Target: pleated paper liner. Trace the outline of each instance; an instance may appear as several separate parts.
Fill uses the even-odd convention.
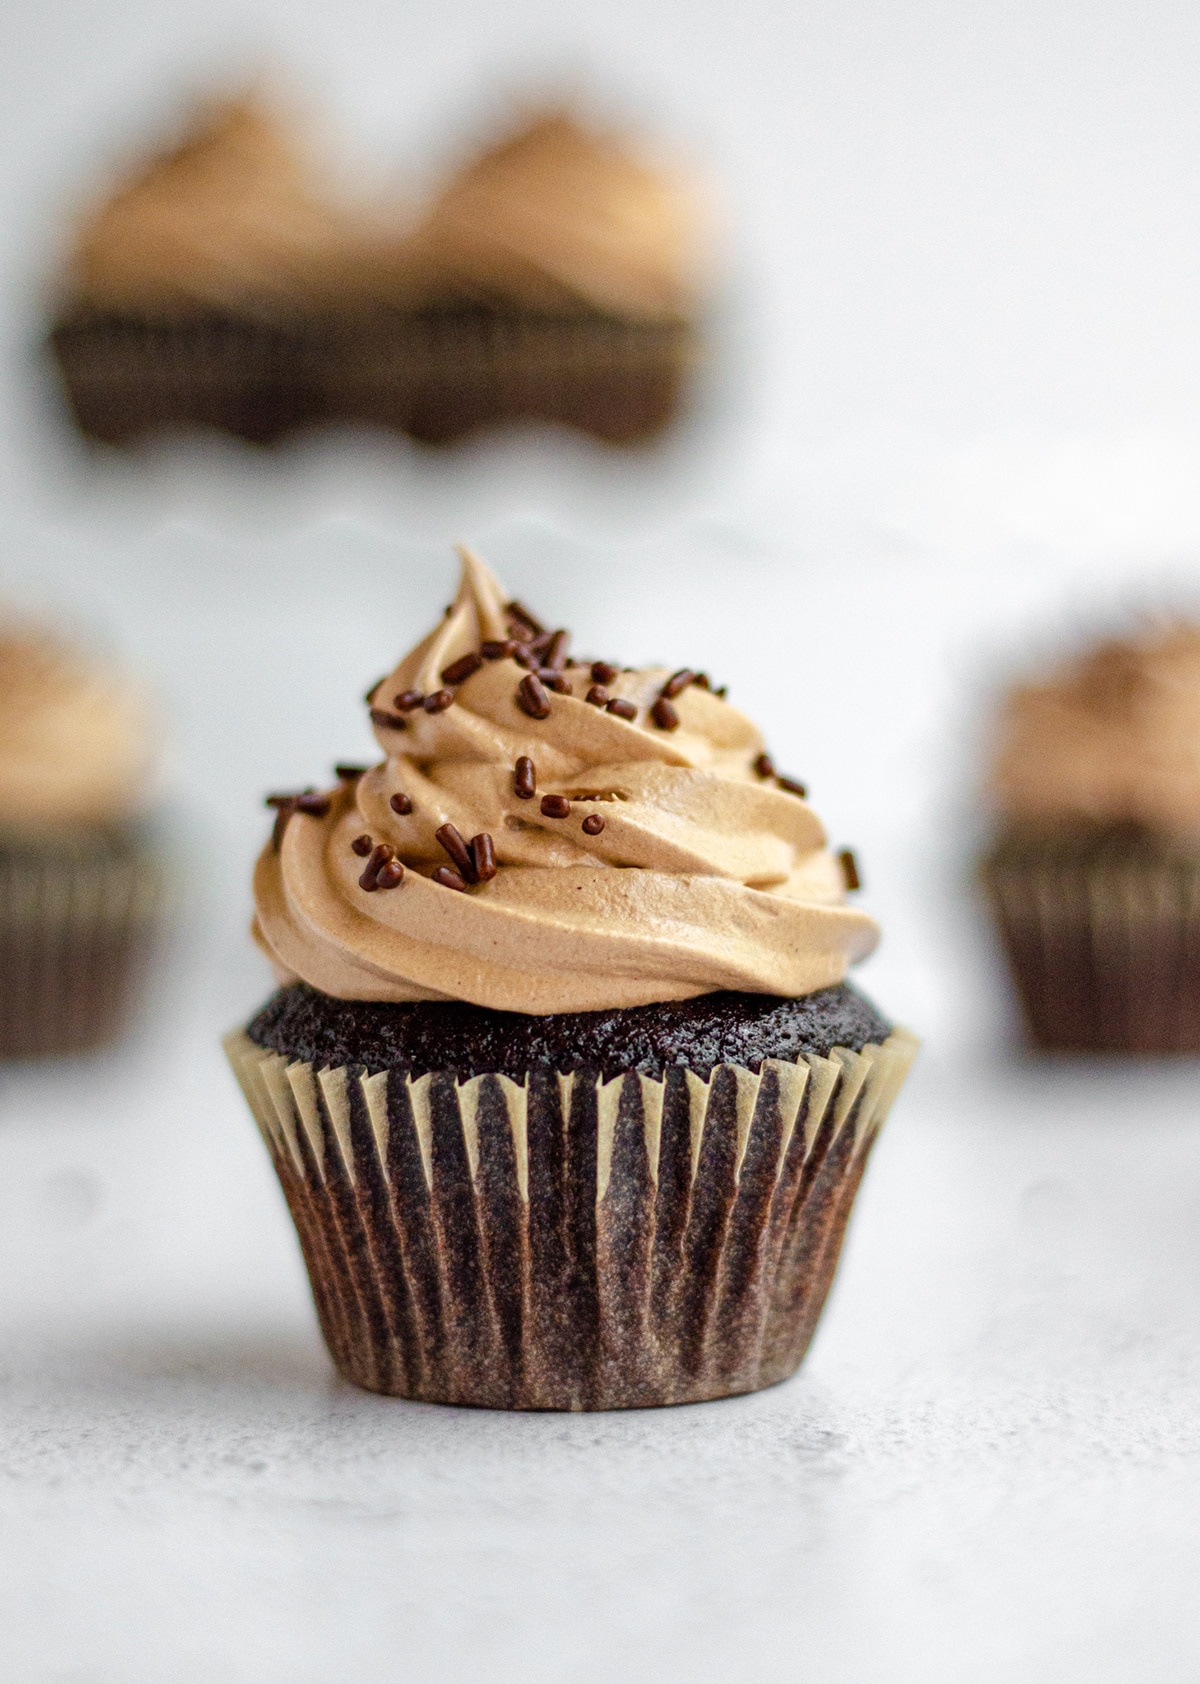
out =
[[[983,875],[1032,1043],[1045,1050],[1094,1053],[1175,1054],[1200,1052],[1200,861],[1132,848],[1072,860],[1054,849],[1014,856],[1001,849],[984,864]]]
[[[685,321],[635,322],[591,312],[560,316],[482,308],[448,308],[419,311],[379,311],[347,325],[332,370],[329,410],[341,417],[384,425],[429,443],[449,442],[490,425],[528,419],[562,423],[614,443],[635,443],[660,433],[677,414],[697,357],[697,331]]]
[[[319,319],[273,323],[212,313],[158,319],[84,313],[60,321],[50,333],[49,349],[57,364],[74,422],[86,438],[121,445],[158,432],[204,427],[228,432],[254,443],[269,443],[292,431],[326,419],[328,323]]]
[[[724,1064],[707,1081],[679,1068],[660,1081],[631,1073],[613,1080],[532,1072],[522,1084],[495,1074],[458,1082],[452,1075],[314,1068],[261,1049],[239,1030],[227,1039],[226,1051],[268,1146],[298,1230],[324,1336],[341,1372],[367,1389],[428,1401],[528,1409],[600,1409],[681,1403],[747,1392],[781,1381],[796,1369],[812,1336],[833,1276],[849,1211],[872,1144],[915,1055],[916,1039],[898,1030],[881,1046],[763,1064],[760,1073]]]
[[[653,437],[670,423],[679,407],[696,355],[696,332],[683,321],[638,323],[592,313],[561,317],[483,309],[330,313],[271,323],[212,314],[155,319],[82,313],[57,323],[48,341],[76,424],[85,437],[120,445],[157,432],[198,426],[222,430],[254,442],[268,443],[296,430],[331,421],[380,425],[430,443],[450,442],[485,426],[526,419],[560,422],[619,444]]]
[[[0,1057],[17,1058],[86,1051],[116,1039],[129,1026],[161,926],[167,888],[165,866],[151,843],[115,848],[64,845],[56,848],[0,847]]]

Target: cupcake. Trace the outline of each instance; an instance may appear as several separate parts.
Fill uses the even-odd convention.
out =
[[[689,185],[559,112],[538,117],[461,172],[422,217],[353,208],[333,193],[299,140],[273,110],[249,97],[203,109],[183,142],[141,167],[86,219],[75,240],[50,342],[77,425],[87,436],[116,443],[174,426],[208,425],[261,443],[320,420],[377,423],[429,442],[450,440],[492,423],[532,417],[572,425],[613,441],[630,442],[658,432],[676,412],[695,356],[701,237],[698,207]]]
[[[205,425],[260,442],[326,417],[331,307],[360,279],[372,246],[366,225],[337,203],[302,144],[277,114],[256,99],[246,98],[201,109],[182,142],[141,167],[87,217],[75,238],[51,343],[75,420],[86,436],[117,443],[165,428]]]
[[[0,1056],[8,1058],[83,1051],[111,1041],[128,1026],[161,917],[165,881],[160,846],[144,811],[153,742],[145,700],[122,678],[44,634],[11,627],[0,630],[0,971]]]
[[[800,785],[775,773],[756,728],[695,672],[571,660],[567,632],[544,627],[464,551],[462,588],[444,620],[367,698],[383,761],[369,768],[339,767],[333,788],[271,798],[278,817],[255,871],[255,936],[275,969],[280,989],[226,1046],[293,1213],[325,1339],[341,1372],[367,1389],[431,1401],[513,1408],[594,1409],[677,1403],[751,1391],[787,1377],[802,1359],[827,1294],[866,1157],[916,1047],[843,979],[848,965],[875,946],[876,925],[846,900],[848,858],[832,854]]]
[[[1040,1048],[1062,1051],[1158,1054],[1200,1051],[1200,626],[1148,624],[1126,640],[1106,641],[1075,656],[1042,680],[1015,688],[1002,709],[990,774],[990,795],[998,830],[982,871],[1031,1039]]]
[[[420,221],[394,248],[389,297],[376,309],[370,300],[344,351],[335,408],[346,415],[384,423],[430,442],[448,441],[492,423],[530,418],[568,424],[614,442],[634,442],[660,431],[677,412],[696,354],[702,252],[701,211],[692,184],[637,157],[622,140],[585,128],[564,111],[541,114],[493,146],[452,180]]]

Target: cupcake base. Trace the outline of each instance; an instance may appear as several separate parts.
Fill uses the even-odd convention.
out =
[[[621,445],[641,441],[661,432],[675,416],[696,356],[695,331],[683,321],[635,322],[592,313],[557,316],[475,307],[451,307],[414,312],[384,311],[366,318],[345,336],[330,396],[331,408],[341,417],[383,425],[428,443],[447,443],[492,425],[525,420],[559,423]]]
[[[1147,834],[1123,828],[1095,829],[1074,834],[1018,835],[1003,838],[983,864],[983,875],[1032,1043],[1043,1050],[1078,1053],[1179,1054],[1200,1052],[1200,859]]]
[[[633,443],[654,436],[674,418],[695,358],[695,331],[685,322],[638,323],[591,313],[555,317],[470,306],[418,311],[381,310],[363,316],[328,314],[272,324],[215,313],[161,319],[81,312],[57,323],[48,344],[58,366],[74,421],[85,437],[120,445],[157,432],[199,426],[226,431],[251,442],[270,443],[292,432],[330,421],[379,425],[428,443],[448,443],[488,426],[529,419],[564,424],[614,443]]]
[[[157,845],[140,831],[82,831],[37,843],[20,839],[0,842],[0,1058],[18,1058],[83,1052],[112,1042],[128,1027],[158,935],[165,892],[165,872]]]
[[[584,1068],[562,1075],[544,1066],[523,1076],[369,1068],[289,1058],[239,1031],[227,1041],[227,1053],[264,1135],[295,1221],[327,1345],[344,1375],[370,1390],[429,1401],[522,1409],[610,1409],[696,1401],[760,1389],[792,1374],[810,1341],[833,1276],[848,1215],[871,1145],[914,1055],[916,1042],[901,1030],[860,1046],[716,1067],[702,1075],[684,1065],[605,1078]]]
[[[85,437],[119,446],[159,432],[202,427],[228,432],[246,441],[265,444],[329,418],[325,389],[324,347],[329,327],[319,323],[275,325],[213,312],[165,319],[84,313],[62,320],[51,332],[49,346],[60,372],[73,420]]]

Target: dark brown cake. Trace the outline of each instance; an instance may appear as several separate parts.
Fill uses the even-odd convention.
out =
[[[492,1071],[518,1079],[534,1069],[565,1073],[589,1069],[608,1080],[632,1070],[661,1080],[671,1068],[686,1068],[707,1080],[718,1064],[738,1065],[757,1072],[765,1058],[795,1060],[809,1052],[826,1057],[835,1046],[858,1052],[869,1042],[883,1043],[893,1028],[863,996],[847,984],[792,999],[752,994],[716,993],[674,1002],[602,1012],[552,1014],[540,1017],[494,1011],[458,1002],[376,1004],[335,1000],[300,982],[278,992],[249,1023],[246,1033],[256,1045],[318,1067],[339,1065],[402,1069],[413,1078],[431,1071],[449,1071],[464,1079]]]

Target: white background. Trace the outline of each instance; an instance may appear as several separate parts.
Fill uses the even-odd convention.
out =
[[[1195,1067],[1047,1068],[1012,1056],[1005,998],[969,887],[981,722],[1006,671],[1139,605],[1195,603],[1200,532],[1200,237],[1198,192],[1200,13],[1182,4],[717,4],[307,5],[10,3],[0,70],[0,577],[11,600],[65,617],[137,663],[161,698],[169,802],[188,873],[189,911],[140,1038],[120,1054],[0,1077],[0,1653],[6,1678],[84,1684],[329,1684],[342,1678],[599,1681],[811,1677],[829,1682],[1181,1680],[1197,1670],[1200,1150]],[[768,1395],[681,1411],[584,1419],[518,1418],[423,1408],[353,1393],[330,1373],[281,1199],[215,1043],[269,988],[245,933],[263,790],[309,782],[368,748],[358,696],[425,628],[452,590],[451,540],[475,541],[517,592],[598,652],[708,666],[766,728],[780,765],[805,779],[835,841],[855,844],[886,939],[861,981],[928,1043],[869,1174],[828,1318],[800,1378]],[[664,448],[634,459],[531,432],[432,456],[380,438],[331,438],[266,457],[214,440],[94,461],[68,435],[36,354],[44,291],[69,211],[188,90],[264,64],[326,115],[354,180],[419,185],[515,92],[566,80],[707,164],[727,213],[718,361],[697,419]]]

